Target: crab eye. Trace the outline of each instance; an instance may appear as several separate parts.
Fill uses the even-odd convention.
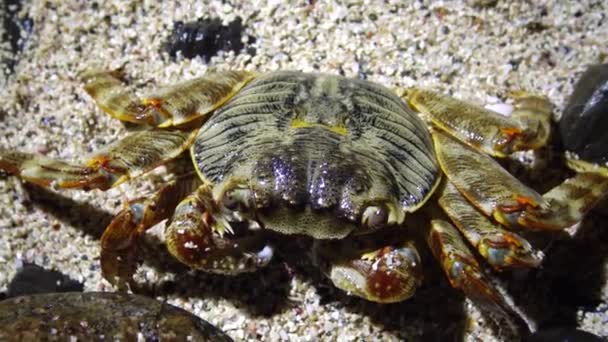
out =
[[[366,208],[363,214],[362,222],[363,226],[374,230],[381,228],[385,226],[388,220],[388,209],[383,205],[376,206],[370,206]]]
[[[249,190],[243,189],[234,189],[224,193],[222,200],[222,203],[225,208],[232,211],[243,210],[249,207],[250,201],[250,194]]]
[[[239,200],[235,195],[234,191],[230,191],[225,194],[223,198],[223,206],[228,209],[231,210],[236,210],[239,206]]]

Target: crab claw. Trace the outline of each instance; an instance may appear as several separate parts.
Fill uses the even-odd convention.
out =
[[[336,249],[333,242],[316,241],[313,250],[314,260],[333,282],[335,286],[348,293],[374,302],[385,303],[400,302],[412,296],[417,288],[422,282],[422,274],[420,258],[414,246],[409,242],[394,246],[386,246],[371,252],[352,251],[343,253],[335,253]],[[349,241],[340,241],[345,244]]]
[[[265,243],[264,236],[261,234],[238,236],[226,219],[219,215],[217,206],[211,196],[211,188],[204,185],[185,199],[177,206],[171,223],[166,230],[167,245],[169,252],[181,262],[193,268],[215,273],[226,274],[235,274],[253,271],[266,265],[273,256],[273,248]]]

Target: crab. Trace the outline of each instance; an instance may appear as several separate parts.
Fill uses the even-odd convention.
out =
[[[101,241],[101,265],[104,278],[122,289],[132,285],[138,259],[138,245],[146,231],[166,219],[165,237],[167,248],[176,259],[194,269],[229,275],[251,272],[268,264],[275,253],[272,236],[304,237],[312,240],[311,257],[337,288],[370,301],[382,303],[400,302],[412,296],[422,282],[421,244],[427,243],[452,285],[483,306],[506,307],[505,300],[488,279],[482,259],[495,270],[539,266],[543,257],[516,230],[556,231],[575,224],[608,192],[607,166],[583,167],[572,177],[543,195],[522,184],[495,161],[517,151],[537,149],[546,144],[550,133],[551,104],[546,98],[525,92],[513,92],[514,110],[509,118],[482,107],[428,90],[416,88],[393,91],[372,82],[332,75],[284,71],[261,74],[243,71],[220,71],[165,88],[140,98],[126,89],[121,71],[90,71],[82,74],[86,90],[104,112],[122,121],[142,125],[141,129],[93,154],[82,164],[73,164],[35,154],[0,150],[0,169],[26,181],[46,187],[107,190],[162,165],[177,165],[174,177],[151,196],[129,200],[104,231]]]

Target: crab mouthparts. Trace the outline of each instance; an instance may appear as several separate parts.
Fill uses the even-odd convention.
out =
[[[272,211],[260,213],[258,217],[263,226],[268,229],[282,234],[291,235],[303,235],[311,237],[315,239],[341,239],[347,236],[357,228],[357,225],[337,217],[332,212],[318,212],[307,206],[303,209],[296,209],[284,207],[274,207]]]

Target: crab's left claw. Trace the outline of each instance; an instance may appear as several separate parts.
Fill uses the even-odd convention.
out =
[[[420,258],[413,243],[409,241],[398,244],[388,245],[371,251],[366,248],[358,248],[365,243],[361,239],[370,238],[366,235],[362,237],[356,237],[351,240],[329,241],[316,240],[313,250],[314,261],[331,280],[335,286],[348,293],[374,302],[385,303],[399,302],[411,297],[422,282],[422,271]]]

